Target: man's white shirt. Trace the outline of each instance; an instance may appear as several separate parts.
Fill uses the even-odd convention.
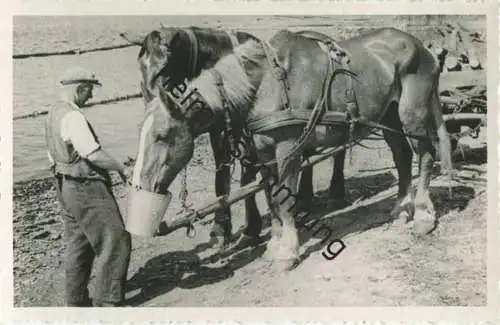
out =
[[[64,115],[60,123],[60,135],[65,142],[71,143],[80,156],[85,158],[90,154],[94,152],[100,148],[88,126],[87,121],[85,117],[78,106],[71,102],[67,102],[76,109]],[[49,152],[47,152],[49,160],[52,166],[54,164],[54,160]]]

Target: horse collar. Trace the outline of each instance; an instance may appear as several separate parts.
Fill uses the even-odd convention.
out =
[[[196,36],[191,28],[186,28],[184,31],[188,36],[191,45],[190,48],[189,61],[189,65],[191,68],[191,70],[188,76],[188,80],[192,79],[193,78],[197,75],[198,65],[198,42]]]

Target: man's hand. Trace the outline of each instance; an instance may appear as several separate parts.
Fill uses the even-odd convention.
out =
[[[127,185],[128,183],[128,176],[125,168],[124,168],[120,170],[119,169],[118,173],[124,184]]]

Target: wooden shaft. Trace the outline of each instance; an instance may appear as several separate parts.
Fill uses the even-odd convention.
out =
[[[228,206],[258,192],[264,188],[264,184],[257,180],[231,192],[229,196],[225,195],[210,199],[203,207],[195,210],[195,212],[189,212],[180,216],[178,216],[172,220],[166,221],[164,225],[160,226],[159,233],[158,235],[164,236],[178,229],[188,227],[193,219],[197,216],[198,218],[202,218],[226,206]]]
[[[440,91],[447,90],[453,90],[460,87],[473,86],[478,87],[482,86],[486,87],[486,74],[484,70],[468,70],[470,71],[452,72],[440,75],[439,86]]]
[[[302,163],[301,168],[302,169],[308,166],[314,165],[322,161],[327,159],[333,155],[348,147],[348,145],[343,145],[338,147],[332,148],[326,150],[322,153],[317,155],[314,155],[310,157]]]
[[[444,122],[445,121],[465,120],[472,120],[470,121],[478,120],[485,121],[486,119],[486,114],[474,113],[454,113],[456,114],[443,115]]]

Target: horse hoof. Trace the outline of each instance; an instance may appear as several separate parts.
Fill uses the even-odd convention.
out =
[[[219,236],[211,234],[209,239],[208,244],[211,249],[220,251],[224,249],[227,245],[227,241],[224,236]]]
[[[436,226],[435,222],[423,221],[415,221],[412,226],[411,230],[414,235],[421,236],[426,235],[430,233],[434,230],[435,230]]]
[[[404,229],[407,225],[408,220],[407,218],[408,214],[403,212],[401,213],[400,213],[399,217],[394,219],[392,222],[392,226],[397,229]]]
[[[274,260],[272,264],[272,267],[275,272],[285,272],[290,271],[294,269],[298,266],[300,262],[300,258],[288,258],[290,259],[278,260]]]
[[[390,216],[394,219],[401,219],[407,222],[411,221],[412,220],[415,213],[415,210],[413,205],[411,201],[407,201],[407,199],[404,201],[402,201],[396,204],[390,213]]]
[[[436,227],[436,221],[433,214],[431,214],[425,211],[417,210],[415,213],[413,225],[412,224],[411,231],[416,235],[425,235],[433,231]]]
[[[237,240],[234,246],[239,248],[237,249],[243,249],[247,247],[254,247],[259,245],[262,241],[262,240],[259,235],[254,236],[250,236],[248,235],[242,234]]]
[[[269,263],[273,261],[274,259],[273,253],[271,251],[268,247],[264,252],[262,256],[262,260]]]

